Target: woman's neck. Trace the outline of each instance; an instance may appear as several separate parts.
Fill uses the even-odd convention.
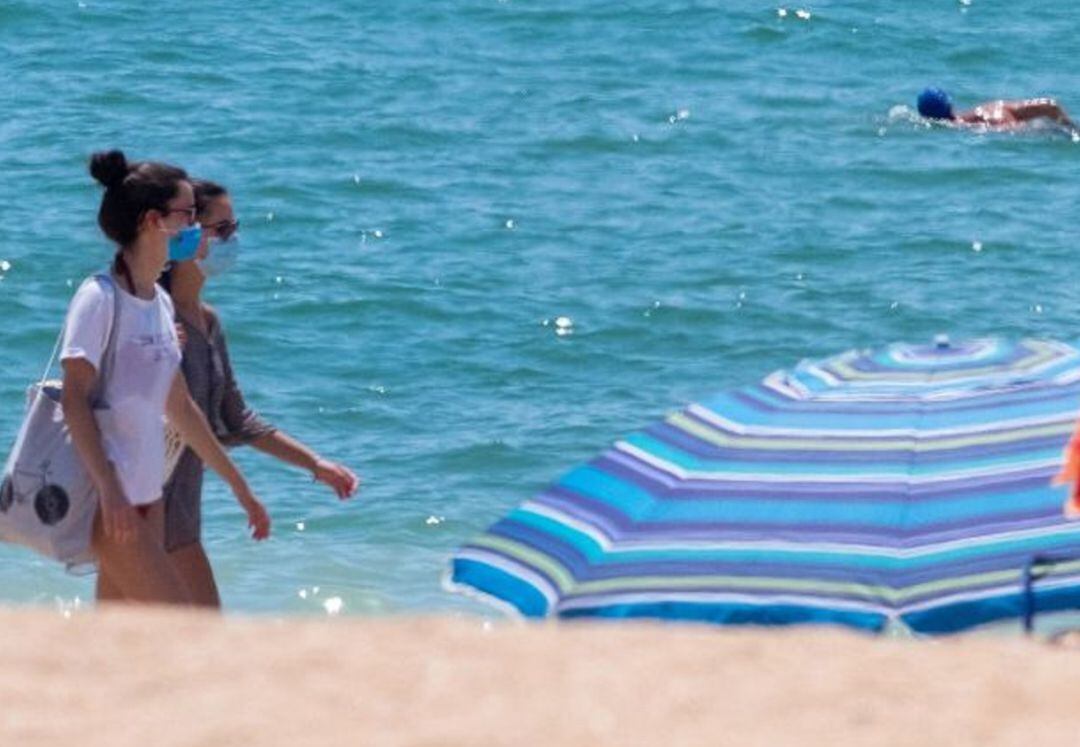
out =
[[[156,291],[156,283],[162,271],[161,263],[154,258],[160,252],[148,247],[140,247],[137,241],[136,244],[124,249],[121,256],[128,270],[128,274],[121,276],[135,287],[129,289],[133,295],[146,300],[154,299]]]
[[[173,267],[170,288],[170,295],[177,310],[184,316],[190,320],[198,320],[201,316],[201,290],[205,281],[200,272],[194,267],[193,263],[185,262]]]

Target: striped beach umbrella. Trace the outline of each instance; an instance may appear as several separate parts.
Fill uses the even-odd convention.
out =
[[[1060,342],[979,340],[953,345],[942,339],[931,345],[894,345],[872,351],[855,351],[774,373],[759,383],[693,404],[653,426],[622,439],[597,458],[570,471],[456,552],[449,572],[451,587],[509,606],[528,617],[641,617],[755,624],[838,623],[876,632],[898,622],[920,633],[949,633],[1028,612],[1080,608],[1080,523],[1063,518],[1065,488],[1050,486],[1080,406],[1080,350]]]

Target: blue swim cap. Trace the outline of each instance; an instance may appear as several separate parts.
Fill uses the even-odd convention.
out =
[[[924,117],[934,119],[953,119],[953,108],[951,100],[947,93],[937,87],[931,87],[925,89],[918,95],[917,104],[919,114]]]

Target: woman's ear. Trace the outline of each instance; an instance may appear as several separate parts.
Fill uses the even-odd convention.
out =
[[[162,226],[163,217],[160,211],[156,209],[148,209],[143,214],[138,224],[140,231],[150,228],[160,229]]]

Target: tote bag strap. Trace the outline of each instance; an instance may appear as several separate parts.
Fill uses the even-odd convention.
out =
[[[103,397],[104,388],[108,373],[113,367],[115,363],[115,334],[120,311],[120,298],[113,280],[107,273],[101,273],[91,277],[105,289],[107,295],[111,295],[113,302],[113,312],[110,317],[105,346],[91,399],[94,404],[100,404]],[[53,368],[61,347],[66,329],[66,322],[60,331],[46,367],[39,382],[39,389],[43,386]]]
[[[61,329],[57,338],[55,344],[44,371],[38,382],[38,390],[42,388],[50,373],[51,372],[62,343],[66,327],[66,325],[62,325]]]

